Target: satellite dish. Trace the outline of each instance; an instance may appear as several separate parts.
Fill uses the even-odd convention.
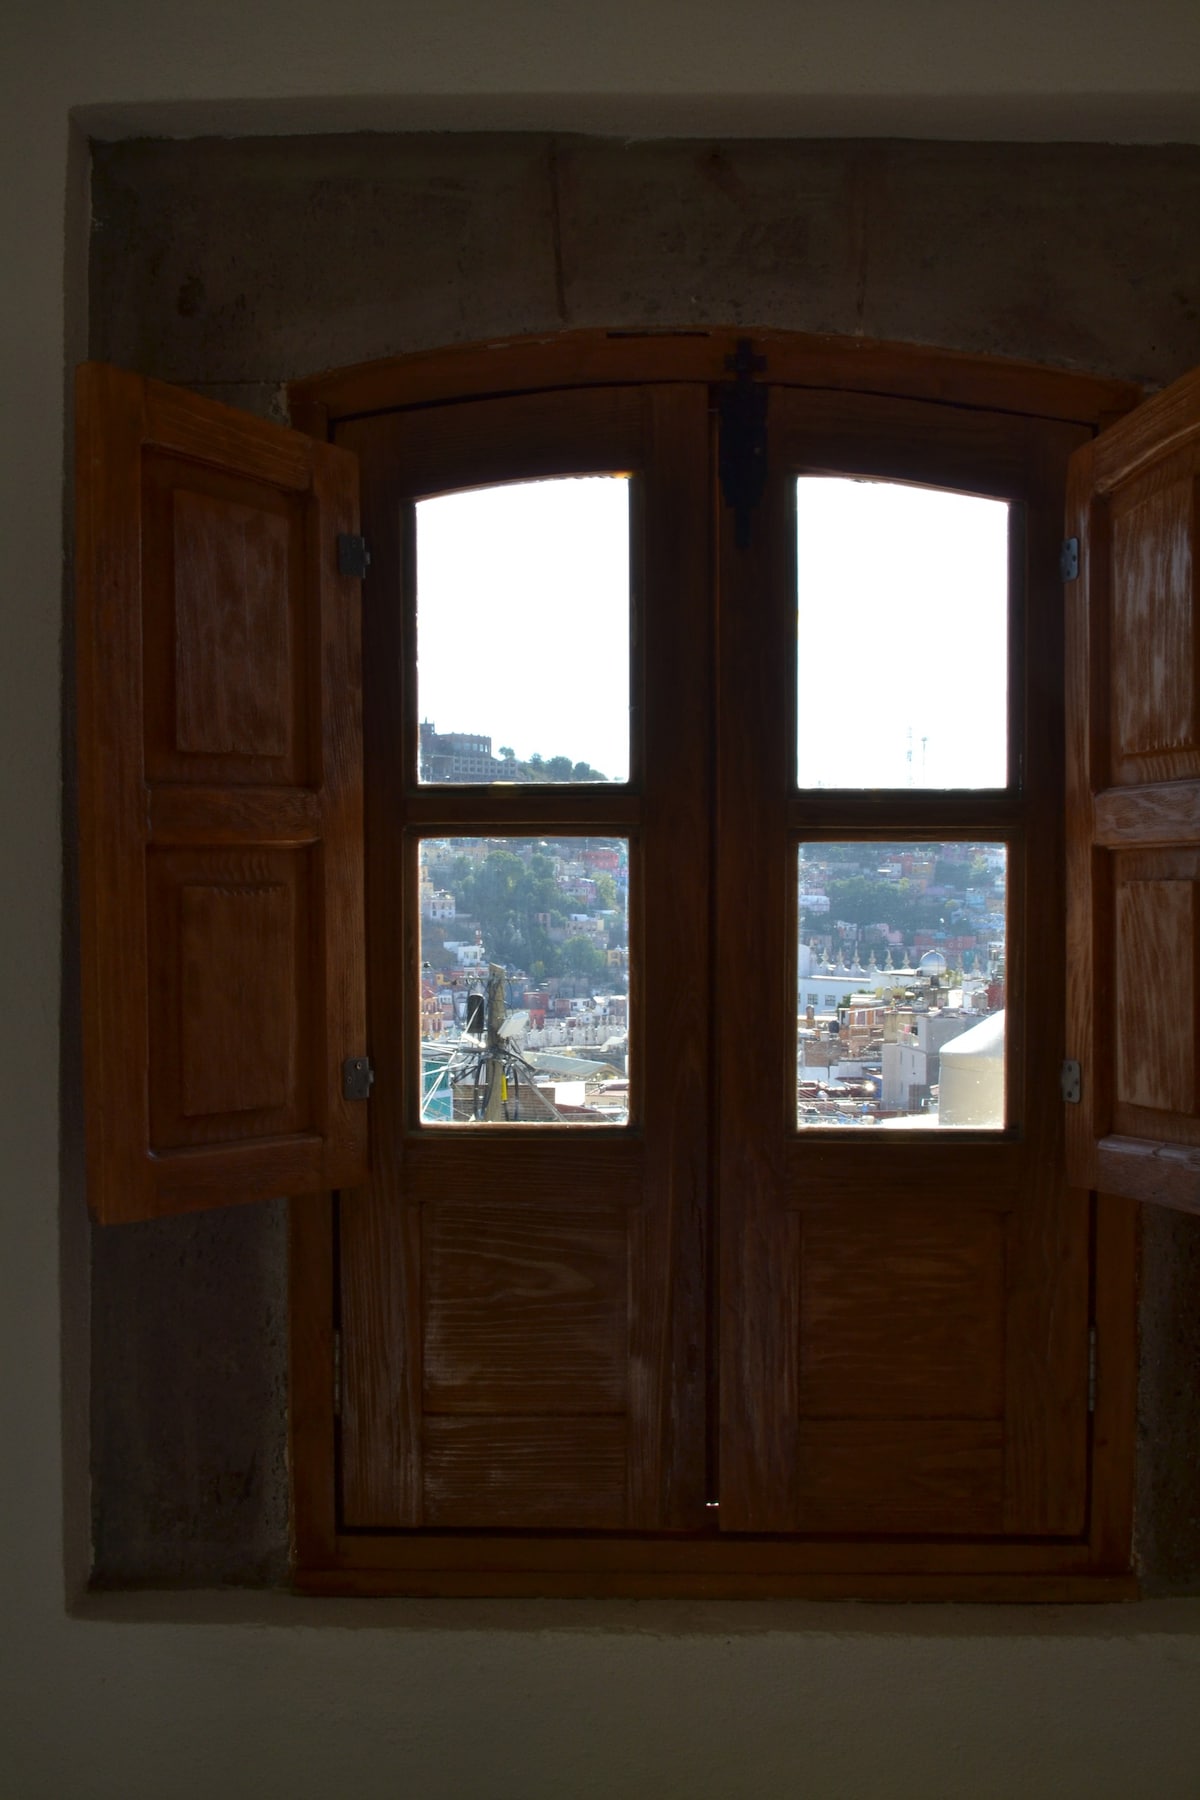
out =
[[[508,1015],[500,1026],[497,1034],[501,1040],[507,1040],[522,1033],[528,1025],[530,1016],[529,1011],[518,1011]]]

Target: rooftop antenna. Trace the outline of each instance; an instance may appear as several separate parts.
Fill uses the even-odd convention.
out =
[[[910,789],[913,785],[913,733],[911,723],[907,729],[906,739],[907,743],[906,753],[907,775],[907,784]]]

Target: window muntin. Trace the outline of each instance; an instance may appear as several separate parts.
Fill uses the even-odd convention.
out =
[[[592,475],[505,483],[448,493],[416,503],[418,768],[421,784],[568,783],[626,782],[629,778],[630,624],[630,480],[624,475]]]
[[[800,789],[895,789],[1000,788],[1007,782],[1008,506],[1003,500],[881,479],[804,475],[796,480],[797,562],[797,779]]]

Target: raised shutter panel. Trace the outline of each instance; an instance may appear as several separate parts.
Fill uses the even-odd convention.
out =
[[[358,583],[337,574],[336,535],[357,529],[358,467],[349,454],[193,395],[104,365],[84,365],[77,384],[77,565],[82,968],[88,1185],[92,1210],[107,1223],[355,1183],[367,1170],[367,1107],[342,1097],[341,1063],[366,1051],[362,878],[362,762]]]
[[[1196,606],[1200,508],[1200,372],[1193,372],[1110,428],[1071,460],[1066,532],[1080,541],[1079,575],[1066,585],[1068,676],[1068,851],[1069,941],[1068,1055],[1082,1065],[1082,1101],[1066,1107],[1071,1179],[1111,1193],[1200,1212],[1200,620]]]

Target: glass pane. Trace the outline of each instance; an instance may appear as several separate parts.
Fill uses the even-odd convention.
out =
[[[798,849],[797,1116],[799,1127],[1001,1129],[1005,1122],[1006,848],[993,842],[808,843]]]
[[[616,475],[516,483],[449,494],[417,503],[417,606],[419,769],[421,782],[488,783],[625,782],[629,775],[629,479]]]
[[[801,788],[1002,788],[1007,782],[1008,503],[890,482],[830,477],[800,477],[797,482],[798,725],[797,778]]]
[[[628,1119],[629,1061],[628,839],[606,838],[424,838],[419,846],[422,1124],[450,1126],[486,1123],[621,1125]]]

